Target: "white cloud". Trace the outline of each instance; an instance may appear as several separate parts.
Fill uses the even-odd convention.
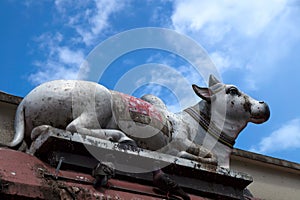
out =
[[[79,68],[77,67],[70,67],[59,65],[61,64],[54,61],[47,60],[49,61],[43,62],[36,62],[35,65],[39,67],[39,70],[29,76],[29,80],[33,83],[37,85],[45,82],[53,80],[66,79],[71,80],[78,79],[78,72]]]
[[[110,27],[109,24],[109,17],[113,14],[121,9],[125,3],[124,1],[112,0],[103,0],[91,1],[79,0],[75,3],[70,0],[56,0],[54,3],[57,12],[53,14],[53,23],[60,24],[62,28],[61,32],[54,31],[41,34],[40,36],[35,38],[35,40],[38,44],[38,51],[44,54],[44,59],[36,60],[33,64],[37,66],[37,70],[29,76],[29,80],[35,84],[39,84],[50,80],[59,79],[79,79],[79,68],[83,61],[88,49],[90,49],[90,45],[103,36],[103,32]],[[67,32],[67,35],[61,34]]]
[[[191,84],[200,84],[204,87],[205,83],[203,79],[199,73],[193,66],[188,63],[179,64],[180,62],[178,58],[173,54],[169,54],[168,56],[160,54],[161,53],[156,53],[148,58],[146,61],[148,63],[158,63],[163,65],[168,66],[174,70],[175,70]],[[170,73],[166,75],[160,73],[160,70],[157,75],[159,75],[165,77],[165,80],[160,80],[170,82],[172,79],[175,83],[176,77],[172,77]],[[153,82],[158,76],[153,75],[152,78]]]
[[[57,32],[53,33],[47,32],[45,33],[44,33],[39,36],[34,38],[34,41],[39,44],[38,45],[39,50],[47,50],[48,55],[51,56],[53,55],[55,49],[53,48],[56,46],[64,40],[63,35],[61,33]]]
[[[229,68],[232,61],[231,62],[229,56],[225,55],[224,56],[224,52],[216,51],[212,53],[211,52],[210,57],[213,61],[218,70],[218,71],[222,73],[223,72]]]
[[[55,3],[58,12],[62,14],[68,25],[74,29],[78,35],[77,41],[89,46],[102,35],[105,29],[109,28],[109,17],[123,8],[126,2],[117,0],[108,0],[86,1],[82,0],[80,1],[76,1],[76,4],[68,2],[70,0],[57,0]]]
[[[203,87],[207,86],[204,79],[200,73],[191,65],[187,63],[180,61],[175,55],[171,54],[167,56],[157,53],[148,58],[145,62],[153,64],[153,67],[145,70],[144,75],[140,72],[135,72],[140,75],[138,78],[134,78],[137,87],[142,85],[147,82],[148,83],[152,83],[143,89],[142,93],[147,94],[151,94],[161,97],[166,104],[169,110],[173,112],[178,112],[186,108],[195,104],[201,100],[193,91],[192,84],[196,84]],[[166,93],[166,89],[172,92],[172,95]],[[165,65],[163,66],[157,66],[160,65]]]
[[[221,38],[220,34],[225,35],[229,30],[233,29],[245,35],[252,36],[260,33],[283,9],[286,3],[286,0],[273,0],[257,1],[249,0],[239,1],[241,0],[223,1],[214,0],[208,1],[201,1],[195,0],[183,1],[181,0],[176,2],[175,7],[175,11],[172,17],[172,20],[175,28],[184,32],[191,31],[198,31],[202,29],[212,29],[214,32],[207,32],[212,34],[213,39]],[[221,32],[216,32],[218,30]]]
[[[181,65],[177,67],[172,66],[167,64],[168,60],[158,62],[160,63],[164,63],[164,67],[160,66],[154,67],[146,72],[150,78],[145,78],[146,75],[136,80],[137,86],[141,85],[146,82],[151,84],[145,88],[144,92],[158,96],[166,103],[169,110],[173,112],[178,112],[181,110],[193,105],[197,103],[201,99],[192,91],[192,84],[200,84],[201,86],[205,86],[204,81],[199,73],[195,71],[193,67],[189,65]],[[171,94],[165,91],[171,92]]]
[[[68,47],[57,47],[56,51],[57,51],[59,61],[66,64],[73,64],[77,66],[78,66],[83,62],[84,56],[83,52],[80,50],[72,50]]]
[[[34,84],[40,84],[47,81],[59,79],[78,79],[78,72],[80,64],[84,61],[84,54],[82,49],[74,50],[67,46],[61,44],[64,39],[61,33],[57,33],[53,34],[49,33],[45,33],[40,36],[34,39],[39,45],[39,50],[43,52],[48,52],[44,61],[38,60],[33,63],[37,68],[37,70],[29,76],[29,80]]]
[[[292,47],[299,43],[300,39],[298,28],[300,22],[299,11],[299,7],[294,5],[292,0],[272,0],[258,1],[246,0],[242,1],[238,0],[226,1],[210,0],[212,1],[184,0],[177,0],[174,5],[174,11],[172,15],[172,22],[175,29],[192,37],[205,47],[221,73],[233,69],[239,69],[239,76],[244,75],[245,84],[251,83],[247,89],[256,89],[255,85],[266,80],[265,74],[269,74],[268,78],[280,68],[277,64],[279,60],[289,55]]]
[[[268,136],[262,139],[258,145],[254,146],[249,150],[252,151],[264,154],[265,153],[279,152],[280,151],[295,149],[300,148],[300,118],[296,118],[288,122],[277,130],[273,132]]]

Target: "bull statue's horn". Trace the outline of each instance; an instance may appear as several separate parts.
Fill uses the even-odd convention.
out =
[[[209,87],[210,87],[218,83],[220,83],[220,82],[215,76],[211,74],[209,78]]]

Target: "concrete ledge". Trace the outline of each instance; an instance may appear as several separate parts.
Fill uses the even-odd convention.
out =
[[[239,149],[233,149],[232,155],[230,156],[236,156],[248,159],[255,161],[261,162],[277,166],[291,169],[300,171],[300,164],[284,160],[268,156],[243,150]]]
[[[8,94],[4,92],[0,91],[0,102],[4,102],[17,105],[21,102],[23,98],[9,94]]]
[[[170,175],[181,186],[191,193],[196,194],[200,193],[206,196],[214,198],[221,197],[221,199],[242,199],[244,194],[244,189],[253,181],[252,177],[244,173],[217,167],[207,163],[201,163],[153,151],[138,148],[130,149],[123,149],[119,144],[86,135],[82,135],[78,133],[72,133],[54,128],[48,128],[33,142],[27,153],[34,155],[47,162],[48,161],[56,166],[60,157],[64,158],[63,162],[69,164],[71,169],[85,168],[90,170],[97,164],[98,160],[103,161],[113,162],[117,170],[117,174],[132,178],[131,181],[140,181],[144,183],[148,181],[152,181],[152,171],[158,166]]]

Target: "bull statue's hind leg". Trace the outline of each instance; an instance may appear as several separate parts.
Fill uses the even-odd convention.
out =
[[[135,141],[128,137],[126,134],[119,130],[115,129],[102,129],[97,119],[93,113],[82,113],[80,116],[75,119],[69,124],[68,125],[65,130],[70,132],[73,133],[79,133],[83,135],[86,135],[101,139],[110,141],[115,142],[120,144],[120,148],[128,148],[128,145],[129,146],[133,147],[130,149],[138,147],[137,146],[135,142]],[[31,140],[34,141],[41,135],[44,135],[52,129],[57,127],[53,127],[49,125],[43,125],[36,127],[32,130],[31,135]]]
[[[126,134],[119,130],[113,129],[102,129],[100,125],[101,122],[98,121],[97,118],[94,113],[82,113],[82,114],[70,123],[66,128],[66,130],[71,132],[72,133],[78,132],[84,135],[88,135],[93,137],[123,144],[134,146],[136,146],[136,143],[130,138],[126,136]]]
[[[113,129],[89,129],[81,127],[76,127],[76,131],[73,131],[80,133],[84,135],[88,135],[97,138],[107,140],[118,143],[123,144],[127,144],[133,146],[137,146],[135,142],[130,138],[125,135],[122,131]],[[71,130],[70,132],[72,132]]]

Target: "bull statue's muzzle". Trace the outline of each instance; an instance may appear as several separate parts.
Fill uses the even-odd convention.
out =
[[[267,121],[270,117],[270,110],[268,105],[263,101],[259,101],[257,105],[252,105],[251,112],[251,117],[250,121],[257,124],[260,124]]]

